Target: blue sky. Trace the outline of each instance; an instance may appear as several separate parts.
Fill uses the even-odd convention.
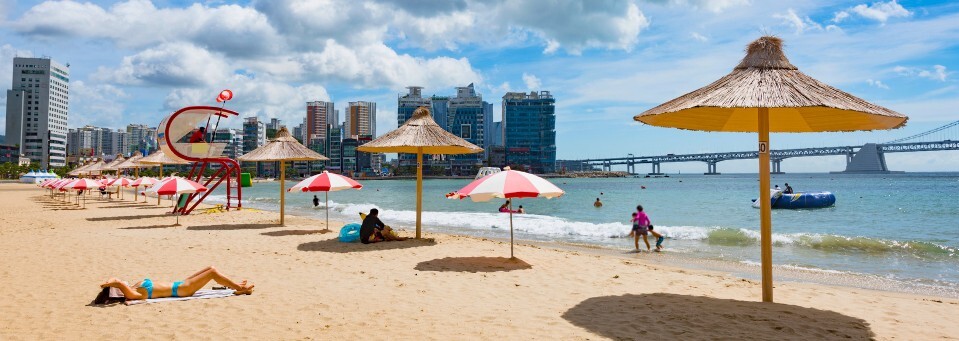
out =
[[[378,102],[378,134],[395,127],[396,97],[409,85],[425,86],[428,94],[452,94],[455,87],[473,83],[499,114],[500,99],[506,91],[550,90],[557,99],[557,141],[559,158],[750,150],[755,147],[756,135],[694,132],[645,126],[631,120],[633,115],[721,78],[737,64],[747,43],[765,33],[784,38],[789,59],[807,74],[846,91],[910,116],[909,126],[898,130],[866,133],[774,134],[773,149],[883,142],[959,120],[959,57],[959,5],[948,1],[832,1],[666,0],[634,1],[516,0],[506,2],[451,0],[204,1],[0,1],[0,81],[8,82],[13,56],[48,56],[71,65],[70,126],[94,125],[120,128],[128,123],[157,124],[167,113],[186,105],[212,104],[219,89],[230,88],[236,95],[230,106],[245,115],[282,118],[287,124],[301,121],[307,100],[333,100],[340,109],[349,101],[368,100]],[[889,154],[889,165],[895,170],[959,171],[959,152]],[[783,163],[786,172],[841,170],[843,157],[795,158]],[[755,161],[721,162],[721,172],[755,172]],[[664,164],[663,171],[703,172],[705,164]]]

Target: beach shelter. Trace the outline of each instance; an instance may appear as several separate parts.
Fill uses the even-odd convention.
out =
[[[116,169],[121,170],[126,169],[133,168],[137,171],[133,175],[134,178],[139,177],[138,171],[140,164],[136,162],[144,157],[141,152],[137,151],[132,156],[116,166]]]
[[[67,175],[72,176],[78,176],[83,172],[94,164],[94,162],[93,161],[89,161],[82,165],[81,165],[67,173]]]
[[[906,125],[907,117],[889,109],[875,105],[805,75],[789,62],[782,49],[782,39],[765,35],[749,44],[745,56],[732,72],[713,83],[655,107],[635,116],[635,120],[649,125],[706,131],[758,133],[760,225],[761,224],[762,298],[766,302],[773,302],[770,194],[770,157],[769,132],[830,132],[893,129]]]
[[[126,157],[125,159],[121,154],[117,154],[115,158],[110,162],[106,164],[99,169],[102,171],[115,171],[118,173],[115,175],[119,176],[119,174],[117,166],[126,161]]]
[[[303,180],[292,187],[287,191],[294,192],[313,192],[320,191],[325,192],[326,224],[328,230],[329,228],[329,215],[328,198],[329,192],[347,189],[361,189],[363,186],[353,179],[337,174],[324,171],[322,173],[315,175]]]
[[[105,162],[101,159],[99,159],[81,172],[77,175],[80,176],[86,175],[88,176],[96,174],[97,175],[101,174],[101,169],[105,164]]]
[[[172,195],[189,194],[207,191],[207,187],[193,181],[180,177],[172,177],[157,183],[145,191],[150,194],[163,195]],[[176,214],[177,217],[176,224],[179,225],[178,221],[179,213],[178,210]]]
[[[421,106],[415,110],[411,118],[398,128],[380,137],[357,148],[358,151],[373,153],[404,153],[417,155],[416,212],[416,238],[421,238],[422,192],[422,167],[424,154],[470,154],[482,152],[483,149],[445,130],[434,122],[428,106]]]
[[[280,225],[284,225],[285,205],[285,161],[322,161],[330,159],[304,146],[291,136],[286,127],[282,127],[277,133],[276,138],[265,145],[254,150],[239,157],[238,160],[249,162],[257,162],[280,161]]]
[[[495,173],[476,180],[459,190],[453,193],[453,197],[461,199],[468,197],[475,202],[487,202],[494,198],[500,198],[509,199],[509,211],[511,246],[511,258],[515,258],[513,254],[513,219],[512,198],[532,198],[541,197],[550,199],[562,196],[565,192],[550,182],[538,176],[526,172],[511,170],[505,166],[504,171]]]

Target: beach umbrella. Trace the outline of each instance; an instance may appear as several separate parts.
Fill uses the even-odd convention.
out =
[[[157,179],[150,177],[141,177],[131,183],[130,186],[135,188],[135,201],[139,191],[138,188],[141,186],[148,187],[154,185],[159,181]]]
[[[422,190],[422,160],[424,154],[470,154],[482,152],[483,149],[445,130],[434,122],[428,106],[423,106],[416,109],[411,118],[398,128],[380,137],[357,148],[358,151],[374,153],[405,153],[417,155],[416,212],[416,238],[421,238]]]
[[[463,198],[468,197],[475,202],[486,202],[496,198],[509,199],[510,230],[511,244],[511,258],[513,258],[513,219],[512,198],[533,198],[540,197],[550,199],[562,196],[565,192],[550,182],[538,176],[526,172],[511,170],[505,166],[504,171],[491,174],[476,180],[454,193],[453,197]]]
[[[137,161],[143,158],[142,152],[136,151],[132,156],[116,166],[116,169],[120,170],[132,168],[136,170],[134,177],[139,177],[138,170],[140,165]]]
[[[761,229],[762,297],[765,302],[773,302],[770,191],[769,169],[770,165],[769,132],[819,132],[893,129],[904,126],[908,118],[900,113],[873,104],[818,81],[804,74],[788,61],[782,49],[782,40],[776,37],[764,36],[749,44],[746,50],[746,55],[731,73],[710,84],[639,114],[633,118],[648,125],[705,131],[738,132],[758,132],[760,225]]]
[[[84,164],[78,167],[67,173],[68,175],[73,176],[79,176],[81,173],[87,171],[85,170],[89,168],[96,162],[92,161],[89,161]]]
[[[328,198],[329,192],[347,189],[361,189],[363,186],[356,181],[348,177],[326,171],[303,180],[292,187],[287,191],[294,192],[315,192],[320,191],[325,192],[326,222],[327,229],[329,229],[329,215]]]
[[[100,187],[104,185],[99,181],[91,179],[82,178],[71,182],[63,187],[64,189],[69,190],[74,190],[78,191],[78,197],[79,195],[79,191],[92,189]],[[84,197],[84,207],[85,205],[85,195]],[[78,205],[79,203],[79,197],[78,199]]]
[[[280,161],[280,225],[284,225],[285,205],[285,161],[322,161],[330,159],[304,146],[291,136],[286,127],[281,127],[275,138],[265,145],[254,150],[239,157],[238,160],[249,162],[257,162]]]
[[[99,175],[101,172],[101,168],[105,165],[104,161],[101,159],[95,162],[78,174],[78,176],[80,176],[87,175],[87,176],[95,174]]]
[[[184,194],[201,193],[207,191],[208,188],[196,182],[180,177],[172,177],[164,181],[159,182],[150,187],[146,192],[151,194],[162,195],[177,195]],[[179,210],[175,212],[177,217],[176,224],[178,225]]]
[[[123,154],[117,154],[116,156],[111,162],[107,163],[100,168],[101,171],[116,171],[116,175],[119,176],[119,169],[116,167],[127,160],[121,155]]]
[[[121,192],[121,187],[130,187],[133,181],[127,178],[123,177],[118,177],[116,178],[107,180],[104,184],[108,187],[117,187],[117,193],[120,194]]]
[[[160,167],[159,172],[159,176],[163,177],[163,165],[180,164],[189,164],[189,162],[177,159],[173,159],[168,156],[161,150],[157,150],[157,151],[136,161],[138,165],[139,164],[148,167],[152,167],[156,166]],[[160,196],[157,196],[157,205],[161,204],[160,203]]]

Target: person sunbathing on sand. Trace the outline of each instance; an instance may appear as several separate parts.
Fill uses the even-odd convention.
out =
[[[127,283],[116,278],[111,278],[99,286],[102,288],[114,287],[119,289],[127,300],[137,300],[170,297],[187,297],[191,296],[212,280],[219,284],[234,290],[236,295],[247,295],[252,294],[254,285],[249,283],[245,280],[239,283],[235,282],[218,272],[212,265],[181,281],[177,281],[172,283],[154,282],[147,278],[137,283],[132,286]]]

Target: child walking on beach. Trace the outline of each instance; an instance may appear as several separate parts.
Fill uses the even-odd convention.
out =
[[[658,239],[656,239],[656,241],[655,245],[656,249],[657,252],[661,251],[663,248],[662,244],[664,240],[664,236],[658,232],[654,231],[654,227],[653,225],[649,225],[648,230],[648,232]]]
[[[637,206],[637,212],[634,213],[633,222],[633,226],[632,233],[634,237],[634,244],[637,251],[640,250],[638,245],[640,234],[647,248],[647,251],[652,251],[648,239],[648,228],[651,222],[645,212],[643,212],[643,207],[640,205]]]

